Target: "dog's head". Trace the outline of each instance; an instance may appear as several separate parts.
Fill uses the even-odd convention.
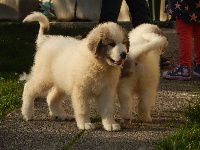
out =
[[[99,59],[102,59],[106,61],[109,65],[114,66],[122,66],[126,58],[128,52],[129,46],[128,34],[127,33],[122,27],[115,23],[111,22],[107,22],[99,25],[91,31],[88,35],[86,39],[88,40],[88,47],[91,52]]]

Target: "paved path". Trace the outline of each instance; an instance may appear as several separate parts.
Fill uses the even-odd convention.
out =
[[[60,121],[49,119],[47,105],[44,99],[36,100],[35,112],[36,120],[27,122],[23,120],[20,110],[13,111],[0,121],[0,150],[57,150],[66,148],[68,145],[71,149],[78,150],[84,149],[85,150],[100,150],[104,149],[108,150],[110,149],[119,150],[149,150],[153,149],[152,144],[157,141],[173,132],[176,128],[180,126],[183,120],[183,113],[187,106],[193,103],[197,98],[196,90],[200,87],[200,80],[194,77],[192,81],[177,81],[163,80],[161,77],[156,106],[152,112],[153,122],[151,123],[142,123],[134,122],[131,126],[122,127],[122,130],[118,132],[108,132],[102,129],[101,123],[98,118],[95,109],[92,109],[92,114],[93,120],[96,118],[97,129],[93,131],[82,131],[78,130],[74,121]],[[164,34],[169,38],[169,45],[164,55],[174,61],[177,61],[177,54],[178,50],[177,45],[177,38],[174,29],[163,29]],[[69,112],[73,112],[71,106],[69,105],[69,101],[65,101],[65,107]],[[119,117],[118,113],[116,113],[117,120]],[[119,107],[118,102],[115,107]]]

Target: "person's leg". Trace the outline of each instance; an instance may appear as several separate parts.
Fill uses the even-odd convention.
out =
[[[195,24],[194,26],[193,24],[193,30],[194,44],[195,58],[195,62],[199,64],[200,64],[200,25],[199,24]]]
[[[194,62],[195,60],[195,65],[196,65],[193,71],[193,74],[197,76],[198,77],[200,77],[200,26],[199,24],[195,24],[194,26],[193,24],[193,30],[194,46],[195,58]]]
[[[179,19],[176,19],[177,32],[179,43],[179,58],[178,65],[172,70],[167,72],[164,76],[165,78],[170,79],[183,80],[187,80],[191,79],[191,66],[192,48],[192,24],[186,23]]]
[[[150,10],[148,4],[146,0],[126,0],[127,5],[129,6],[129,10],[131,14],[133,28],[134,28],[139,25],[143,23],[150,23],[150,22],[152,19]]]
[[[189,66],[191,67],[192,49],[192,37],[193,39],[192,30],[192,24],[186,23],[183,21],[179,19],[176,19],[177,31],[179,42],[179,62],[178,62],[180,65]]]
[[[152,20],[151,12],[147,1],[145,0],[126,0],[126,2],[129,8],[130,14],[131,12],[132,24],[133,28],[134,28],[143,23],[150,23]],[[171,64],[170,63],[169,59],[165,58],[163,55],[160,57],[160,67],[162,68],[167,67]]]
[[[122,0],[102,0],[102,5],[101,12],[100,16],[99,23],[110,21],[115,22],[117,22],[118,17],[122,3]]]
[[[117,23],[117,21],[121,7],[122,3],[122,0],[102,0],[102,6],[100,15],[99,22],[100,23],[108,22],[109,21]],[[89,32],[84,32],[82,35],[77,37],[78,39],[82,39],[86,37],[88,33]]]

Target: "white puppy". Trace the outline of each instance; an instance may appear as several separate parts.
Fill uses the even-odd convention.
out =
[[[147,24],[143,24],[130,31],[129,36],[130,46],[129,53],[128,57],[123,66],[121,78],[118,87],[118,96],[121,106],[121,116],[122,122],[126,121],[126,123],[132,119],[132,113],[135,112],[135,96],[138,95],[138,116],[141,121],[148,122],[152,121],[150,114],[150,110],[155,104],[155,102],[159,80],[160,72],[159,65],[160,55],[162,54],[162,50],[168,43],[166,37],[162,35],[162,31],[155,25]]]
[[[76,122],[79,129],[95,129],[94,124],[91,123],[89,110],[88,99],[95,98],[99,105],[100,114],[102,119],[102,123],[105,129],[109,131],[114,130],[120,130],[120,126],[114,121],[114,101],[116,90],[120,75],[120,71],[123,63],[125,61],[129,44],[127,32],[118,25],[110,22],[99,25],[91,31],[85,39],[79,40],[71,37],[57,36],[43,35],[49,30],[49,21],[43,14],[36,12],[25,18],[24,22],[37,21],[40,23],[40,28],[37,43],[37,49],[33,66],[29,78],[24,87],[23,96],[22,114],[26,120],[30,120],[34,118],[34,99],[48,92],[47,101],[49,107],[50,115],[62,119],[70,119],[71,117],[65,113],[61,106],[62,100],[69,94],[71,97],[75,115]]]

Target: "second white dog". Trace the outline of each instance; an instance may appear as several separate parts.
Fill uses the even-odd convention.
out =
[[[126,123],[132,120],[132,115],[135,111],[135,99],[138,95],[138,116],[140,121],[147,122],[151,122],[152,120],[150,113],[151,108],[155,105],[155,101],[157,93],[157,89],[159,81],[160,72],[159,65],[160,56],[162,53],[162,49],[168,44],[167,37],[163,36],[162,31],[155,25],[147,24],[143,24],[130,31],[129,36],[130,46],[129,53],[128,57],[123,66],[122,73],[118,88],[118,97],[120,102],[121,108],[121,121]]]
[[[62,119],[71,118],[71,116],[66,114],[62,107],[62,102],[66,95],[70,95],[71,97],[75,115],[76,122],[79,129],[93,129],[95,128],[94,124],[90,122],[90,115],[88,99],[95,98],[99,104],[99,108],[103,126],[107,131],[116,130],[120,130],[120,125],[115,122],[114,117],[114,100],[116,92],[116,88],[119,80],[122,65],[125,61],[129,44],[127,33],[118,25],[110,22],[99,25],[91,31],[85,39],[79,40],[69,37],[45,35],[49,28],[49,23],[47,19],[43,14],[36,12],[26,17],[24,21],[38,21],[40,24],[40,29],[37,41],[37,50],[34,63],[29,78],[24,87],[23,96],[22,114],[26,120],[31,120],[34,116],[34,99],[39,96],[43,95],[44,93],[48,92],[47,100],[49,107],[50,115]]]

